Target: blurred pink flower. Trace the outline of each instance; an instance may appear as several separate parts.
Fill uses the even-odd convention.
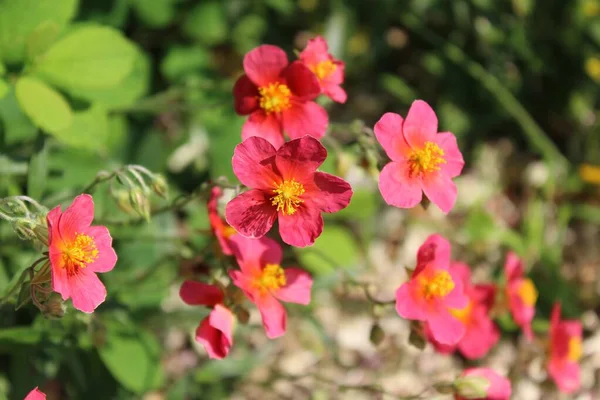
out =
[[[550,357],[548,368],[550,375],[558,387],[560,391],[570,394],[576,392],[580,387],[580,368],[579,363],[582,353],[582,325],[580,321],[574,320],[560,320],[561,309],[560,304],[556,303],[553,308],[551,317],[550,334]]]
[[[382,169],[379,180],[379,189],[387,204],[401,208],[412,208],[421,202],[423,193],[446,214],[453,208],[457,197],[457,189],[452,179],[460,174],[464,165],[463,157],[457,145],[456,137],[450,132],[438,133],[438,121],[435,113],[427,103],[421,100],[415,100],[404,119],[396,113],[385,113],[373,128],[378,141],[392,161]]]
[[[202,305],[208,307],[212,307],[210,314],[202,320],[196,330],[196,341],[202,344],[211,359],[221,359],[227,356],[233,344],[233,336],[234,316],[230,310],[223,305],[224,295],[221,289],[217,286],[194,281],[185,281],[180,288],[180,296],[185,303],[191,305]]]
[[[409,281],[400,286],[396,293],[396,309],[399,315],[407,319],[427,322],[432,336],[440,344],[454,345],[459,342],[465,333],[465,325],[451,313],[451,309],[461,309],[467,307],[470,299],[465,295],[461,277],[454,271],[450,269],[450,243],[440,235],[435,234],[430,236],[419,249],[417,256],[417,265]]]
[[[242,129],[242,140],[256,135],[267,140],[277,149],[284,143],[283,131],[293,140],[308,134],[320,139],[325,133],[328,125],[328,115],[324,108],[313,101],[319,94],[321,90],[317,76],[300,61],[289,63],[285,52],[278,47],[270,45],[262,45],[245,54],[243,63],[245,74],[238,79],[233,89],[235,104],[235,111],[240,115],[249,115]]]
[[[293,246],[302,247],[312,245],[323,229],[322,212],[331,213],[341,210],[349,204],[352,194],[352,189],[348,183],[340,178],[317,170],[327,156],[327,151],[318,140],[308,135],[286,143],[277,150],[267,140],[257,137],[250,137],[235,148],[233,159],[233,170],[240,182],[252,189],[239,195],[228,203],[226,209],[226,220],[240,235],[251,238],[260,238],[270,230],[276,219],[279,223],[279,232],[284,242]]]
[[[222,189],[216,186],[212,188],[208,203],[207,202],[208,213],[211,229],[218,241],[223,254],[228,255],[233,255],[229,245],[229,238],[237,233],[235,229],[228,225],[221,217],[218,212],[217,206],[218,200],[222,195]]]
[[[524,278],[524,271],[522,261],[515,253],[511,251],[507,255],[504,267],[507,281],[506,292],[510,311],[516,324],[520,326],[528,340],[533,340],[533,332],[531,327],[531,323],[535,315],[535,306],[538,296],[538,292],[533,282],[528,278]]]
[[[345,66],[342,61],[334,58],[329,52],[327,43],[323,37],[319,36],[309,40],[307,46],[299,55],[300,60],[317,76],[322,92],[333,100],[339,103],[345,103],[347,99],[347,94],[340,86],[344,80],[344,70]]]
[[[282,268],[281,264],[283,253],[281,246],[275,241],[267,237],[256,239],[250,239],[237,235],[231,241],[233,251],[241,270],[230,270],[229,273],[234,284],[243,290],[246,295],[259,309],[268,338],[275,338],[283,335],[286,330],[286,312],[280,301],[309,305],[311,297],[312,277],[306,272],[297,268]]]
[[[449,312],[465,326],[465,333],[458,343],[454,345],[443,344],[436,341],[431,332],[430,324],[425,324],[425,333],[427,338],[434,346],[438,352],[445,353],[452,353],[457,349],[468,359],[476,359],[485,356],[488,352],[498,341],[500,337],[500,332],[489,316],[489,312],[495,295],[495,288],[491,285],[473,285],[471,281],[471,272],[469,266],[463,263],[457,262],[453,262],[449,268],[455,275],[461,279],[465,293],[469,300],[467,306],[461,309],[457,308],[451,308]]]
[[[73,306],[78,310],[88,313],[93,312],[98,305],[104,302],[107,293],[105,287],[96,274],[111,271],[116,264],[117,256],[112,246],[112,239],[107,228],[103,226],[91,226],[94,215],[94,205],[92,197],[86,193],[76,197],[71,205],[62,213],[60,205],[51,210],[47,216],[49,236],[49,254],[52,270],[52,289],[62,295],[63,300],[72,299]]]
[[[472,368],[464,371],[459,378],[463,383],[457,385],[458,392],[455,398],[458,400],[466,399],[460,395],[470,394],[469,399],[486,400],[509,400],[512,393],[510,381],[506,378],[497,374],[494,370],[487,368]],[[481,381],[475,381],[469,382],[469,377],[482,378]],[[482,394],[480,397],[474,396],[479,390]],[[483,383],[482,387],[478,387],[480,382]]]
[[[45,394],[38,389],[38,387],[35,387],[34,389],[30,391],[24,399],[25,400],[46,400],[46,394]]]

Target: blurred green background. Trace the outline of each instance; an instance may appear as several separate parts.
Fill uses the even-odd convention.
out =
[[[359,274],[371,267],[371,243],[383,243],[390,258],[410,236],[410,228],[424,225],[446,234],[457,246],[455,256],[490,270],[489,277],[498,277],[504,250],[511,248],[525,257],[540,291],[537,328],[544,331],[552,302],[560,298],[567,316],[576,317],[599,306],[598,281],[600,204],[598,187],[583,181],[578,172],[581,164],[600,164],[600,138],[598,119],[600,71],[600,0],[406,0],[217,0],[0,0],[0,196],[30,195],[48,208],[67,203],[103,170],[111,171],[126,164],[139,164],[168,178],[171,199],[194,192],[205,182],[223,176],[235,184],[230,161],[244,118],[234,115],[231,88],[242,71],[243,54],[264,42],[282,47],[291,59],[317,33],[327,38],[332,54],[346,62],[347,104],[323,102],[330,114],[330,157],[323,168],[349,178],[357,192],[349,209],[327,220],[325,231],[313,249],[288,251],[289,259],[315,273],[317,290],[332,291],[343,279],[337,269]],[[128,203],[128,189],[113,182],[99,185],[94,192],[97,222],[110,226],[120,259],[114,271],[102,277],[109,291],[107,302],[92,316],[69,310],[63,319],[47,320],[30,303],[15,311],[14,297],[0,307],[0,398],[19,399],[38,384],[53,398],[92,399],[223,399],[243,385],[249,372],[282,349],[252,345],[256,325],[239,328],[233,357],[221,362],[208,362],[202,350],[195,351],[190,335],[204,311],[180,307],[176,292],[183,277],[202,279],[223,261],[214,259],[203,198],[194,199],[176,212],[161,213],[144,223]],[[377,159],[369,129],[386,110],[405,114],[413,99],[425,99],[438,112],[440,131],[453,131],[467,162],[456,209],[445,221],[431,209],[407,212],[399,227],[380,228],[389,224],[375,184]],[[29,243],[19,240],[8,223],[0,223],[0,291],[5,295],[40,252]],[[331,341],[308,311],[292,307],[291,317],[313,321],[323,343]],[[518,335],[511,320],[499,322],[510,341]],[[169,203],[153,195],[150,199],[155,210]],[[337,291],[339,302],[347,295]]]

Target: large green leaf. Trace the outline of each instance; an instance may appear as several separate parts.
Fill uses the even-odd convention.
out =
[[[133,44],[118,31],[112,28],[90,25],[86,25],[73,30],[57,42],[39,59],[34,68],[37,75],[62,88],[78,90],[110,88],[118,84],[131,72],[134,65],[136,54],[136,50]]]
[[[160,386],[164,379],[160,363],[160,344],[153,335],[128,321],[119,321],[115,319],[106,319],[105,324],[106,335],[104,344],[97,349],[100,357],[113,376],[126,388],[138,394],[142,393]]]
[[[101,106],[94,105],[88,109],[74,114],[72,123],[68,128],[52,133],[60,141],[75,148],[88,149],[96,151],[102,151],[106,149],[108,134],[108,118],[106,110]]]
[[[73,18],[76,12],[78,4],[78,0],[0,0],[0,58],[9,63],[16,63],[24,61],[26,44],[30,34],[35,31],[37,27],[44,23],[50,22],[56,24],[59,30],[69,21]]]
[[[62,95],[41,81],[32,77],[21,77],[16,84],[16,94],[18,101],[25,113],[33,122],[37,126],[50,133],[54,133],[68,128],[73,123],[73,117],[71,109],[69,105]]]
[[[37,133],[37,129],[23,112],[17,101],[14,90],[10,90],[3,98],[0,98],[0,123],[3,127],[4,131],[5,142],[8,144],[13,144],[15,143],[29,140],[35,137]]]
[[[224,41],[227,37],[229,28],[223,4],[216,1],[209,1],[196,6],[188,15],[183,26],[183,31],[190,37],[208,45],[215,45]]]
[[[28,173],[27,193],[31,198],[39,200],[41,197],[45,188],[46,179],[48,171],[48,155],[47,146],[44,145],[40,151],[32,157],[29,164]]]

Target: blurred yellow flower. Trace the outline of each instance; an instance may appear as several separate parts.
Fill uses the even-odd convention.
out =
[[[582,164],[580,167],[579,172],[581,179],[587,183],[598,184],[600,185],[600,166],[598,166],[587,164]]]
[[[586,72],[591,78],[597,82],[600,82],[600,58],[596,56],[587,59],[585,63],[585,68]]]

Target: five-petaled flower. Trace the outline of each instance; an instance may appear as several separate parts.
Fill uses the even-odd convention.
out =
[[[40,391],[38,387],[35,387],[34,389],[30,391],[24,399],[25,400],[46,400],[46,394]]]
[[[511,251],[507,255],[504,267],[507,281],[506,288],[506,294],[510,311],[516,324],[520,326],[528,340],[532,340],[533,338],[531,323],[535,315],[535,307],[538,295],[538,291],[531,279],[524,277],[524,273],[522,261],[515,253]]]
[[[437,133],[438,121],[435,113],[425,101],[417,100],[412,105],[405,120],[396,113],[385,113],[374,127],[375,135],[391,161],[382,169],[379,180],[379,189],[385,201],[390,205],[402,208],[412,208],[421,202],[423,193],[446,214],[453,208],[457,197],[457,189],[452,179],[460,174],[464,165],[463,157],[458,148],[455,136],[449,132]]]
[[[321,233],[323,228],[322,212],[333,213],[345,208],[349,204],[352,194],[351,186],[343,179],[317,170],[327,156],[327,151],[318,140],[309,136],[287,142],[277,150],[267,140],[257,137],[248,138],[235,148],[233,159],[233,170],[240,182],[252,189],[241,194],[228,203],[226,209],[226,220],[240,235],[251,238],[260,238],[268,232],[277,218],[279,224],[279,232],[284,242],[297,247],[304,247],[312,244]]]
[[[396,309],[399,315],[410,320],[426,321],[432,336],[438,343],[452,345],[459,342],[465,333],[465,325],[453,314],[453,310],[462,309],[468,306],[469,298],[465,295],[461,278],[454,270],[450,269],[450,245],[448,241],[439,235],[435,234],[430,236],[418,250],[416,267],[409,281],[400,286],[396,293]]]
[[[222,290],[217,286],[195,281],[185,281],[180,288],[180,297],[186,304],[193,305],[201,305],[212,308],[210,314],[205,318],[201,322],[197,328],[195,334],[196,341],[203,345],[208,354],[209,358],[216,359],[222,359],[227,356],[233,344],[233,331],[235,319],[233,314],[224,304],[224,295]]]
[[[283,256],[282,247],[275,241],[267,237],[256,239],[251,239],[236,235],[231,240],[233,251],[241,270],[230,270],[229,273],[232,280],[259,309],[267,336],[272,339],[284,334],[286,330],[286,311],[280,301],[309,305],[311,297],[312,277],[306,272],[297,268],[282,268],[281,264]]]
[[[344,80],[344,70],[345,66],[342,61],[334,58],[329,52],[327,43],[323,37],[319,36],[309,40],[305,49],[299,55],[299,59],[318,77],[322,92],[333,100],[339,103],[345,103],[347,99],[347,94],[340,86]]]
[[[512,393],[510,381],[506,378],[500,375],[490,368],[471,368],[464,371],[455,383],[456,391],[455,400],[462,400],[471,399],[480,400],[509,400]]]
[[[277,148],[284,143],[283,131],[292,139],[307,135],[319,138],[324,135],[328,125],[328,115],[324,108],[313,101],[319,94],[321,90],[317,76],[300,61],[289,63],[285,52],[278,47],[270,45],[262,45],[245,54],[243,63],[245,74],[238,79],[233,89],[235,104],[235,111],[240,115],[250,115],[242,129],[242,140],[256,135],[264,138]]]
[[[49,236],[49,256],[52,268],[52,289],[61,294],[63,300],[72,299],[73,306],[78,310],[88,313],[93,312],[98,305],[104,302],[107,293],[105,287],[96,274],[111,271],[116,264],[117,256],[112,246],[112,239],[107,228],[103,226],[91,226],[94,215],[94,204],[91,195],[84,194],[75,198],[72,204],[62,213],[60,205],[51,210],[47,216]]]
[[[218,212],[218,200],[222,195],[222,189],[217,186],[213,187],[207,204],[209,221],[210,221],[211,229],[218,241],[222,252],[226,255],[233,255],[229,245],[229,240],[231,236],[237,233],[235,229],[225,222]]]
[[[561,392],[570,394],[576,392],[581,386],[579,361],[582,354],[582,325],[580,321],[574,320],[561,320],[561,309],[560,304],[556,303],[553,307],[550,324],[550,357],[548,367],[549,373]]]
[[[450,270],[461,279],[465,293],[469,300],[467,306],[461,309],[456,309],[452,308],[449,310],[452,315],[465,325],[465,334],[456,345],[449,345],[440,343],[434,339],[428,324],[425,327],[425,332],[427,337],[438,351],[442,353],[451,353],[458,349],[467,359],[475,359],[483,357],[498,341],[500,338],[499,330],[491,319],[489,315],[490,310],[493,305],[495,294],[495,289],[493,285],[473,285],[471,281],[471,272],[469,266],[463,263],[457,262],[453,262],[450,267]]]

